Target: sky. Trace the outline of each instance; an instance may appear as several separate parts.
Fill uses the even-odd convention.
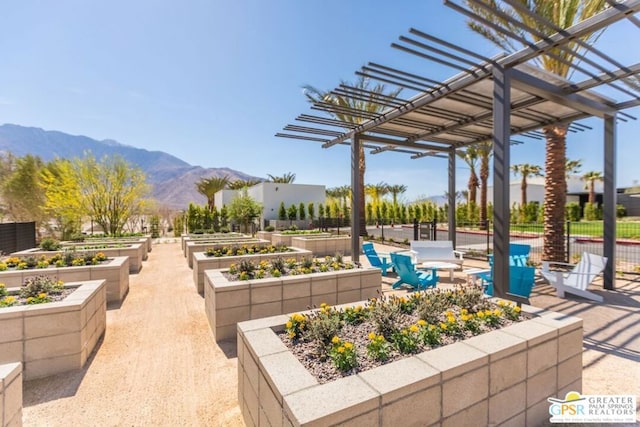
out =
[[[11,0],[0,3],[0,122],[41,128],[100,139],[110,139],[143,149],[164,151],[190,163],[206,167],[228,167],[257,177],[295,173],[296,183],[335,186],[350,184],[350,154],[347,145],[324,149],[317,143],[276,138],[275,134],[301,114],[316,114],[305,99],[302,88],[306,84],[328,91],[343,81],[356,81],[355,71],[370,61],[444,80],[456,72],[440,68],[389,47],[412,26],[490,57],[500,50],[466,27],[465,18],[436,0],[297,0],[213,0],[59,1]],[[409,188],[402,198],[409,202],[421,196],[443,195],[447,188],[447,160],[434,158],[410,159],[408,154],[387,153],[367,156],[366,183],[406,184]],[[583,171],[603,171],[602,120],[592,119],[580,121],[594,130],[568,136],[567,158],[583,160]],[[618,186],[629,186],[640,177],[638,171],[640,119],[618,125]],[[627,65],[637,62],[638,49],[623,42],[631,30],[624,23],[603,33],[596,46]],[[512,163],[544,164],[544,141],[525,139],[526,143],[512,147]],[[457,190],[465,189],[469,171],[459,160],[457,174]],[[640,108],[626,111],[640,117]]]

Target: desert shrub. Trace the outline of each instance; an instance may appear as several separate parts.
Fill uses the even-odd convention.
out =
[[[20,296],[23,298],[30,298],[28,297],[36,298],[42,294],[59,294],[63,291],[64,287],[62,282],[54,280],[55,279],[45,276],[36,276],[34,277],[30,277],[25,280],[20,290]]]
[[[60,250],[61,246],[60,242],[55,239],[51,238],[46,238],[41,241],[40,248],[47,251],[55,251]]]
[[[436,289],[435,291],[424,294],[417,303],[417,308],[416,308],[419,318],[430,324],[433,324],[438,322],[440,314],[447,310],[451,303],[445,292]]]
[[[581,211],[580,204],[576,202],[569,202],[571,203],[567,203],[565,208],[566,218],[569,221],[579,221],[581,217]]]
[[[265,231],[270,232],[271,232],[275,231],[275,227],[274,227],[270,225],[265,227]]]
[[[308,340],[316,343],[318,350],[322,353],[326,353],[333,337],[337,335],[341,327],[340,315],[336,315],[335,310],[326,304],[321,304],[320,310],[315,311],[308,315],[308,320],[304,334],[304,338]]]
[[[402,313],[400,304],[395,297],[387,297],[382,295],[378,299],[370,300],[370,320],[374,323],[377,332],[388,340],[392,339],[394,333],[398,332],[398,327],[397,326]]]

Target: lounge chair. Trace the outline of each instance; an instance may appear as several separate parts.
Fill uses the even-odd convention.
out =
[[[384,256],[379,256],[379,254],[375,251],[373,243],[369,242],[364,242],[362,248],[363,246],[363,251],[367,258],[371,266],[381,269],[382,276],[386,276],[387,271],[389,268],[393,268],[393,263]]]
[[[533,287],[535,283],[535,267],[519,266],[509,266],[509,289],[508,293],[526,298],[529,298]],[[485,286],[485,294],[493,296],[493,269],[488,273],[479,273],[478,276],[482,279]]]
[[[574,294],[597,302],[603,302],[603,297],[586,290],[593,281],[604,269],[608,258],[586,252],[584,252],[580,261],[570,272],[563,271],[551,270],[551,265],[556,265],[573,266],[570,264],[555,262],[543,261],[541,273],[551,286],[556,288],[558,297],[564,298],[566,293]]]
[[[412,262],[411,256],[397,253],[391,253],[390,255],[399,279],[392,286],[393,290],[405,284],[419,290],[428,288],[429,287],[435,287],[439,279],[436,270],[433,268],[429,274],[423,271],[417,271],[414,264]]]
[[[519,266],[523,267],[527,266],[528,261],[531,247],[530,245],[523,244],[509,243],[509,266]],[[493,265],[493,254],[488,256],[490,265]]]

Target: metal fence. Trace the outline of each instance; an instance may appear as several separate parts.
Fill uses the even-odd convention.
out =
[[[16,222],[12,223],[0,223],[0,254],[7,254],[18,251],[35,247],[36,243],[35,222]]]
[[[571,263],[577,262],[583,252],[588,252],[603,255],[602,221],[598,222],[566,222],[563,232],[563,248],[565,261]],[[447,224],[428,222],[401,225],[368,227],[369,234],[398,242],[414,240],[448,240]],[[627,273],[640,272],[640,222],[629,222],[619,221],[617,225],[616,270]],[[493,250],[493,224],[467,223],[456,223],[456,248],[465,251],[467,257],[484,259]],[[531,246],[530,259],[538,263],[542,261],[543,241],[543,223],[530,223],[528,224],[511,224],[510,240],[515,243],[527,244]]]

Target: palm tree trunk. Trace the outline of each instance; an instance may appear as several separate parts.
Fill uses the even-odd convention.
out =
[[[565,247],[564,230],[566,195],[567,188],[565,175],[566,163],[566,139],[567,125],[557,125],[544,128],[546,139],[545,172],[544,221],[544,235],[543,260],[560,262],[565,261]]]
[[[477,196],[478,178],[476,172],[472,168],[468,184],[469,195],[468,202],[470,205],[472,201],[474,205],[475,204],[477,200]]]
[[[527,179],[525,175],[522,176],[521,187],[521,208],[524,209],[527,204],[527,183],[526,179]]]
[[[590,180],[589,183],[589,191],[588,200],[591,205],[594,205],[595,203],[595,180]]]
[[[481,229],[486,229],[485,225],[487,220],[487,188],[489,173],[489,161],[488,156],[483,156],[481,160],[480,175],[481,184],[480,197],[480,213]]]

